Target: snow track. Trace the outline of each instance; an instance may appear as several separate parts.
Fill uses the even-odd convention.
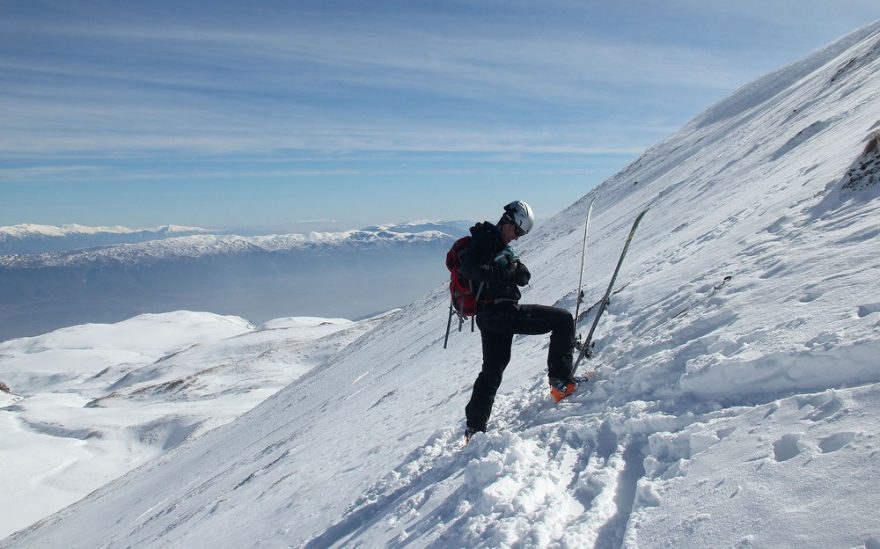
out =
[[[812,478],[821,478],[822,465],[810,468],[811,462],[839,452],[857,452],[872,460],[880,454],[877,429],[867,433],[854,418],[880,400],[880,383],[857,388],[800,395],[755,406],[732,406],[708,412],[666,413],[654,403],[634,402],[617,409],[590,413],[589,394],[576,397],[558,407],[534,402],[534,386],[507,397],[498,431],[477,435],[466,447],[457,429],[439,431],[343,513],[341,520],[308,542],[305,547],[351,546],[366,540],[388,547],[405,547],[415,542],[420,547],[503,547],[536,546],[612,548],[647,545],[691,546],[693,536],[706,535],[703,528],[720,517],[712,512],[684,514],[680,523],[668,530],[642,527],[654,509],[663,507],[662,522],[672,519],[664,509],[673,501],[663,496],[695,467],[716,469],[717,477],[706,496],[687,496],[690,502],[706,497],[725,514],[724,500],[749,495],[757,505],[769,505],[766,522],[773,523],[784,519],[771,511],[776,494],[762,492],[763,482],[780,483],[773,476],[790,461]],[[747,482],[725,480],[725,470],[748,468]],[[805,502],[824,499],[818,491],[798,496]],[[792,540],[776,536],[776,542],[785,547]],[[800,474],[788,468],[784,474]],[[731,461],[729,452],[739,456]]]

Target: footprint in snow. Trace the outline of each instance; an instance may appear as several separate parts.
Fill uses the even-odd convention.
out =
[[[774,457],[777,462],[783,462],[791,459],[797,456],[801,452],[800,443],[801,434],[786,434],[773,443],[773,447]]]
[[[824,402],[818,402],[814,403],[815,409],[806,415],[804,419],[808,419],[812,421],[817,422],[830,418],[839,412],[844,409],[845,403],[840,397],[834,397]]]
[[[819,441],[819,448],[822,453],[830,453],[839,450],[851,442],[855,437],[855,433],[849,432],[843,432],[824,438]]]
[[[874,303],[862,305],[858,307],[857,314],[859,318],[863,318],[872,314],[880,312],[880,303]]]
[[[817,291],[810,291],[806,292],[798,298],[798,301],[802,303],[811,303],[822,297],[824,293]]]

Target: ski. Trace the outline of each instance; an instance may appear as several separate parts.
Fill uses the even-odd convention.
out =
[[[582,249],[582,254],[579,279],[578,287],[576,295],[576,308],[574,318],[577,319],[579,315],[580,306],[584,298],[582,287],[583,287],[583,277],[585,262],[586,246],[590,221],[592,212],[596,197],[594,197],[589,204],[585,225]]]
[[[649,208],[646,208],[639,213],[634,222],[627,238],[608,287],[603,297],[598,303],[599,308],[585,340],[578,345],[580,348],[578,356],[574,364],[573,371],[577,371],[577,367],[584,358],[592,358],[592,338],[599,321],[603,313],[607,308],[613,288],[623,262],[636,231],[642,219],[647,212]]]

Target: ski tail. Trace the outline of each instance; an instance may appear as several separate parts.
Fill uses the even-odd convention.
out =
[[[576,307],[574,317],[576,320],[579,315],[580,306],[583,300],[583,277],[585,262],[586,247],[590,223],[593,207],[596,201],[596,196],[590,202],[585,223],[580,270],[579,281],[576,296]]]
[[[581,344],[581,348],[577,358],[574,364],[574,371],[576,371],[579,364],[585,357],[592,358],[592,339],[599,321],[601,317],[608,305],[612,291],[622,265],[640,222],[650,208],[646,208],[639,213],[634,222],[626,240],[610,282],[606,291],[599,303],[599,308],[594,319],[586,338]]]

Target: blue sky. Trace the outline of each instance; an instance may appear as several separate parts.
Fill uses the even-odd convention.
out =
[[[752,79],[791,62],[880,17],[880,3],[873,1],[656,1],[608,2],[487,0],[483,1],[164,1],[138,2],[0,0],[0,225],[23,223],[149,226],[169,223],[224,228],[302,229],[305,225],[351,227],[406,220],[495,218],[501,205],[512,199],[527,199],[542,218],[559,211],[710,105]]]

